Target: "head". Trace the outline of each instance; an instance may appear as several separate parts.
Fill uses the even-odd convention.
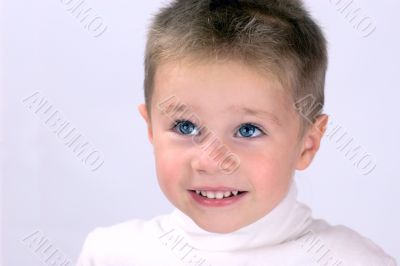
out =
[[[161,10],[156,16],[149,31],[145,57],[145,103],[137,107],[147,124],[149,141],[153,144],[158,181],[162,190],[171,203],[192,218],[199,226],[208,231],[222,233],[232,232],[257,220],[271,211],[286,195],[295,171],[307,168],[318,150],[327,122],[327,116],[322,113],[324,98],[324,84],[327,61],[325,40],[319,28],[309,16],[299,1],[249,1],[177,0]],[[227,199],[205,199],[229,194],[229,191],[240,191],[236,196],[231,193]],[[208,193],[205,197],[196,194],[196,190]]]

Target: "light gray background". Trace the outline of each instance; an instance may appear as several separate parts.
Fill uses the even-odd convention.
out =
[[[1,48],[0,53],[0,107],[2,128],[0,138],[1,168],[1,266],[42,265],[40,259],[21,240],[38,229],[72,261],[76,260],[86,234],[95,227],[110,225],[133,218],[148,218],[170,211],[172,207],[163,196],[156,182],[152,148],[147,139],[145,125],[137,111],[137,105],[143,101],[143,57],[146,29],[152,16],[166,1],[123,1],[85,0],[84,6],[93,10],[109,28],[97,38],[67,9],[66,0],[45,0],[37,1],[3,0],[0,5]],[[334,142],[324,138],[320,152],[310,168],[297,174],[300,199],[312,207],[315,217],[321,217],[333,224],[345,224],[371,239],[400,261],[399,172],[400,127],[399,122],[399,46],[398,12],[400,5],[399,1],[358,1],[353,3],[377,28],[366,39],[337,8],[338,0],[308,1],[306,3],[325,31],[329,44],[330,61],[326,89],[326,112],[360,145],[376,159],[377,168],[370,175],[363,175],[336,147]],[[97,172],[91,172],[21,100],[37,91],[49,100],[104,156],[104,164]]]

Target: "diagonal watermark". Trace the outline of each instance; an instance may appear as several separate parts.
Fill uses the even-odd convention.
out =
[[[342,153],[346,159],[348,159],[353,165],[362,175],[366,176],[372,173],[377,166],[376,159],[371,153],[367,152],[365,148],[356,142],[355,137],[330,116],[329,122],[325,132],[325,136],[329,141],[335,145],[336,150]],[[310,94],[297,101],[294,105],[294,107],[302,117],[306,119],[308,123],[313,124],[313,120],[309,118],[311,113],[316,113],[315,110],[322,109],[322,104],[317,102],[313,95]]]
[[[185,104],[176,96],[172,95],[157,104],[158,109],[172,121],[175,122],[176,118],[184,117],[188,120],[193,121],[194,124],[199,125],[198,130],[204,133],[200,136],[192,136],[193,143],[200,146],[203,151],[208,153],[207,155],[217,162],[220,170],[225,174],[231,174],[239,168],[240,164],[240,160],[238,156],[230,151],[226,145],[216,136],[216,134],[205,127],[198,116]]]
[[[371,36],[375,32],[376,28],[376,24],[375,20],[366,14],[358,4],[353,0],[329,0],[329,1],[349,24],[353,26],[351,27],[357,32],[364,38]]]
[[[65,254],[50,241],[40,230],[35,230],[37,231],[32,232],[22,238],[21,242],[29,248],[33,254],[39,258],[43,264],[51,266],[72,266],[71,260],[68,259]]]
[[[91,7],[88,7],[84,0],[60,0],[60,3],[64,5],[66,9],[66,11],[76,18],[78,22],[82,25],[84,29],[90,33],[93,37],[97,38],[104,34],[108,27],[103,21],[103,18],[96,13]]]
[[[299,242],[300,246],[314,262],[321,266],[342,266],[344,265],[342,261],[338,259],[336,255],[322,240],[323,239],[318,238],[314,232],[310,230],[302,237],[295,241]]]
[[[53,106],[46,97],[42,96],[40,92],[36,92],[31,95],[23,99],[22,102],[28,110],[35,114],[38,119],[43,121],[44,125],[69,149],[73,152],[80,161],[93,172],[97,171],[104,163],[103,154],[94,148],[84,135],[71,124],[60,111]]]
[[[185,240],[184,236],[180,235],[176,230],[172,229],[162,233],[158,238],[164,246],[174,253],[175,256],[179,257],[180,261],[181,261],[187,265],[202,266],[212,266],[207,260],[200,255],[199,251],[192,246]]]

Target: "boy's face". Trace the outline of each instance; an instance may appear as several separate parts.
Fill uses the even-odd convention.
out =
[[[295,169],[302,170],[309,165],[318,148],[327,119],[325,115],[319,117],[313,128],[309,129],[300,141],[297,136],[300,125],[299,115],[295,111],[288,95],[273,76],[269,78],[238,62],[228,61],[221,63],[213,63],[190,65],[183,62],[167,63],[160,65],[156,73],[150,121],[144,104],[139,105],[139,111],[147,123],[149,140],[153,144],[158,180],[162,190],[168,199],[202,228],[211,232],[228,233],[254,222],[271,211],[287,193]],[[230,174],[222,170],[220,160],[211,154],[212,140],[227,153],[235,155],[237,166]],[[157,106],[171,97],[188,107],[185,112],[167,112]],[[193,137],[200,137],[211,132],[210,141],[194,141]],[[244,108],[262,112],[258,113],[244,112]],[[235,196],[228,191],[244,191]],[[206,196],[198,195],[195,190],[201,190]],[[174,127],[174,120],[183,120]],[[224,193],[228,198],[219,199]]]

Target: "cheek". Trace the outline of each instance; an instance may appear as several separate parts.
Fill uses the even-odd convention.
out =
[[[182,185],[183,179],[185,175],[184,164],[184,159],[179,154],[179,149],[173,148],[168,147],[160,145],[161,146],[155,146],[154,151],[156,167],[156,172],[159,184],[161,188],[165,194],[169,194],[178,189]]]
[[[286,188],[292,175],[292,169],[288,158],[282,153],[278,152],[272,153],[265,153],[262,155],[258,154],[250,156],[247,156],[245,161],[243,161],[243,173],[249,180],[252,184],[253,188],[260,192],[259,195],[270,197],[279,196]]]

